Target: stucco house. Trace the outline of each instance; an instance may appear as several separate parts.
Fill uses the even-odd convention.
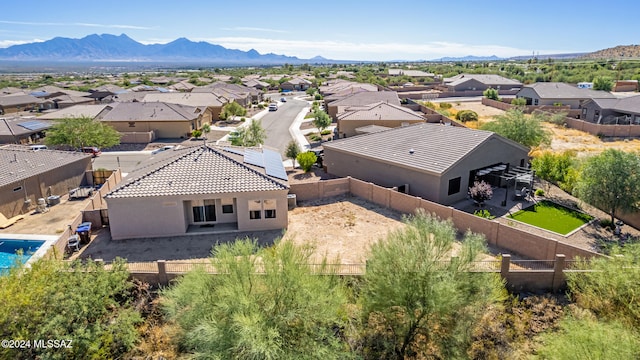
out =
[[[219,231],[242,231],[284,229],[288,223],[287,195],[289,190],[287,175],[278,152],[265,149],[223,148],[203,145],[164,152],[159,160],[132,173],[114,190],[105,196],[108,206],[111,235],[114,240],[133,238],[170,236]]]
[[[31,117],[0,117],[0,144],[30,144],[36,142],[45,136],[44,131],[53,126],[54,122]]]
[[[443,79],[443,85],[448,89],[446,90],[454,92],[467,91],[483,91],[489,88],[500,90],[516,90],[522,88],[522,83],[518,81],[501,76],[492,74],[460,74],[453,77]]]
[[[343,177],[349,176],[386,187],[398,187],[399,190],[424,199],[447,205],[454,203],[467,197],[468,188],[477,180],[484,180],[495,186],[501,186],[500,176],[514,166],[523,166],[527,163],[529,149],[491,132],[451,126],[424,123],[356,136],[324,143],[324,164],[328,173]]]
[[[376,125],[390,128],[394,128],[411,124],[425,122],[425,119],[419,114],[407,108],[400,106],[383,102],[379,102],[368,105],[347,107],[342,112],[337,115],[337,130],[339,138],[343,138],[358,135],[357,129],[369,125]]]
[[[0,147],[0,212],[8,218],[31,211],[35,208],[38,199],[54,195],[65,195],[69,190],[84,184],[85,172],[91,169],[91,156],[81,152],[46,150],[33,151],[29,147],[20,145],[5,145]]]
[[[223,107],[227,102],[212,93],[179,93],[175,92],[173,93],[150,93],[144,96],[141,102],[160,102],[184,105],[194,107],[203,107],[209,109],[211,114],[212,119],[218,120]]]
[[[590,122],[598,124],[612,124],[627,125],[631,124],[640,125],[640,95],[619,99],[594,99],[586,100],[582,105],[581,119]]]
[[[280,88],[281,90],[292,91],[305,91],[311,87],[313,83],[306,79],[297,77],[290,80],[284,82],[280,84]]]
[[[576,87],[568,84],[556,82],[541,82],[523,86],[521,90],[516,94],[516,98],[523,98],[527,101],[526,105],[544,105],[551,106],[559,104],[564,105],[569,105],[571,109],[579,109],[581,104],[590,99],[612,99],[616,97],[608,92]]]
[[[328,115],[337,121],[339,113],[350,107],[357,106],[363,106],[381,102],[399,106],[402,105],[396,91],[364,91],[351,94],[338,100],[331,101],[325,100],[326,107]]]
[[[10,95],[0,96],[0,115],[19,112],[22,111],[39,111],[54,108],[54,103],[49,100],[44,100],[31,95],[21,94],[14,94]]]
[[[154,132],[156,138],[189,138],[192,131],[201,128],[203,124],[211,122],[211,112],[204,108],[159,102],[120,102],[109,104],[94,118],[111,126],[121,133],[142,132]]]

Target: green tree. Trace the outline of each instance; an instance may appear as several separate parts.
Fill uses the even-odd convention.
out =
[[[537,176],[551,183],[558,185],[565,191],[572,192],[574,186],[575,186],[573,174],[578,171],[578,167],[575,152],[571,151],[565,151],[561,153],[557,153],[550,151],[545,151],[531,159],[532,169],[535,170]],[[547,193],[549,190],[549,186],[547,186]]]
[[[317,108],[314,112],[314,119],[312,122],[315,127],[318,128],[319,132],[321,132],[330,126],[332,122],[332,120],[326,112]]]
[[[492,131],[504,137],[512,140],[530,148],[550,143],[551,138],[548,132],[542,127],[541,120],[536,116],[526,116],[520,109],[511,109],[501,115],[496,116],[494,121],[486,123],[480,127],[484,130]]]
[[[600,154],[589,158],[585,162],[575,189],[578,197],[584,201],[605,211],[609,214],[613,223],[618,211],[634,211],[640,198],[640,158],[635,153],[628,153],[614,149],[608,149]]]
[[[51,349],[36,348],[20,349],[0,348],[0,358],[5,359],[94,359],[121,358],[125,353],[133,348],[138,338],[136,327],[141,321],[139,313],[134,309],[132,296],[133,284],[128,280],[129,274],[123,262],[117,262],[112,265],[112,269],[107,271],[104,267],[92,261],[82,264],[78,262],[68,263],[52,260],[41,260],[34,263],[30,268],[16,267],[0,277],[0,331],[3,339],[44,340],[72,340],[71,347]]]
[[[231,101],[223,106],[222,110],[221,115],[220,114],[221,119],[231,119],[236,116],[242,116],[246,115],[247,111],[246,109],[236,102],[235,101]]]
[[[415,216],[408,218],[406,228],[390,233],[387,238],[372,245],[361,294],[364,321],[368,326],[369,334],[364,341],[372,353],[371,358],[399,359],[414,358],[435,358],[444,359],[464,357],[470,342],[471,328],[490,304],[503,300],[505,294],[502,282],[497,274],[469,272],[473,262],[484,249],[484,239],[480,235],[466,233],[455,258],[451,258],[457,231],[450,221],[444,222],[423,212],[418,212]]]
[[[297,155],[296,159],[298,162],[300,166],[304,171],[305,173],[310,171],[312,167],[316,162],[317,161],[317,157],[314,152],[308,151],[307,152],[301,153]]]
[[[489,99],[498,101],[499,100],[499,95],[498,90],[492,88],[488,88],[483,92],[483,96],[484,96]]]
[[[264,129],[261,124],[261,120],[252,120],[250,124],[246,127],[240,127],[235,131],[231,133],[229,139],[232,145],[239,146],[252,147],[257,146],[264,143],[266,137],[266,133]]]
[[[613,87],[613,82],[611,78],[602,76],[598,76],[593,79],[593,90],[611,91]]]
[[[161,300],[170,320],[175,322],[181,328],[180,345],[197,359],[339,359],[349,358],[346,347],[337,330],[345,325],[344,309],[346,302],[345,289],[339,276],[332,276],[331,267],[321,262],[315,270],[308,266],[312,261],[312,249],[295,246],[291,241],[281,242],[269,248],[259,248],[256,242],[246,239],[229,244],[217,245],[213,251],[212,265],[222,274],[212,276],[201,269],[188,273],[167,290],[163,291]],[[317,276],[313,270],[325,272],[330,276]]]
[[[296,165],[296,159],[297,157],[300,153],[300,149],[296,141],[295,140],[291,140],[288,144],[285,152],[285,156],[290,159],[292,160],[293,166],[295,169]]]
[[[120,135],[114,128],[99,121],[95,121],[88,117],[75,117],[58,120],[52,127],[46,131],[45,143],[48,145],[58,145],[69,146],[78,149],[84,146],[94,146],[104,148],[114,146],[120,144]]]

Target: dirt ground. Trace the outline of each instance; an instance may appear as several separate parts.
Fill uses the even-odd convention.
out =
[[[370,245],[384,236],[390,231],[403,227],[401,214],[390,209],[378,206],[356,197],[343,196],[304,202],[289,212],[289,228],[284,237],[300,245],[311,245],[315,247],[314,255],[316,259],[320,259],[325,255],[329,261],[338,260],[342,263],[349,264],[363,263]]]

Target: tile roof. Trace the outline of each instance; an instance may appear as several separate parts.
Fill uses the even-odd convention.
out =
[[[49,94],[57,94],[57,93],[69,95],[69,96],[82,97],[89,96],[90,94],[89,92],[85,92],[68,89],[61,88],[56,86],[49,85],[45,85],[34,89],[31,91],[40,91],[45,92]]]
[[[50,120],[54,120],[67,118],[80,117],[87,117],[94,118],[107,106],[106,104],[94,105],[89,105],[79,104],[62,109],[52,112],[46,112],[37,117],[39,119]]]
[[[52,122],[38,118],[37,119],[32,117],[28,118],[23,118],[18,117],[14,118],[0,118],[0,135],[7,136],[15,135],[16,136],[24,135],[28,135],[42,131],[49,128],[53,126],[53,122]],[[36,130],[30,130],[25,127],[19,125],[21,124],[28,123],[34,121],[38,121],[38,123],[46,124],[48,126],[45,128],[40,128]]]
[[[451,86],[455,86],[463,83],[471,79],[475,80],[482,83],[486,85],[495,86],[501,85],[512,86],[522,86],[521,82],[498,75],[492,74],[460,74],[453,77],[444,79],[444,84]]]
[[[337,115],[338,120],[409,120],[424,121],[424,118],[412,110],[398,105],[389,104],[384,102],[379,102],[362,106],[356,106],[348,107],[342,112]]]
[[[400,100],[397,93],[394,91],[364,91],[347,96],[342,99],[333,101],[328,104],[328,106],[352,106],[367,105],[380,102],[384,102],[400,106]]]
[[[74,162],[90,158],[90,155],[79,152],[48,150],[32,151],[27,146],[13,145],[0,146],[0,187],[26,179],[38,174],[53,170]]]
[[[159,160],[129,175],[119,187],[107,194],[105,198],[119,198],[163,196],[245,192],[283,190],[288,188],[287,182],[270,176],[256,167],[243,163],[240,156],[209,145],[205,145],[164,152],[165,156]]]
[[[13,106],[27,104],[39,104],[44,102],[43,100],[33,96],[29,95],[8,95],[4,96],[0,96],[0,106]]]
[[[112,122],[119,121],[190,121],[198,118],[198,114],[195,107],[159,102],[121,102],[109,104],[96,118],[102,121]]]
[[[619,99],[592,99],[601,109],[609,109],[624,113],[629,113],[640,114],[640,95],[636,95],[625,98]]]
[[[222,106],[227,102],[224,102],[213,93],[150,93],[145,95],[142,101],[147,102],[161,102],[177,104],[196,107],[205,106]]]
[[[523,89],[529,88],[536,92],[541,99],[577,99],[614,98],[616,97],[609,92],[578,88],[565,83],[555,82],[540,82],[524,86]]]
[[[422,123],[389,130],[356,136],[324,143],[323,149],[331,149],[372,159],[378,161],[415,169],[436,174],[442,174],[485,142],[493,138],[499,138],[512,145],[526,150],[521,146],[507,140],[492,132],[437,124],[430,124]]]
[[[372,133],[384,131],[389,130],[392,128],[378,125],[367,125],[365,126],[360,127],[353,129],[358,133]]]

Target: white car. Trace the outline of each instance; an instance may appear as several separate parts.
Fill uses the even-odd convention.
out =
[[[156,154],[164,151],[173,149],[176,147],[173,145],[168,145],[160,148],[156,149],[152,151],[152,154]]]
[[[277,104],[273,103],[269,105],[268,110],[271,111],[277,111],[278,109],[278,108]]]

